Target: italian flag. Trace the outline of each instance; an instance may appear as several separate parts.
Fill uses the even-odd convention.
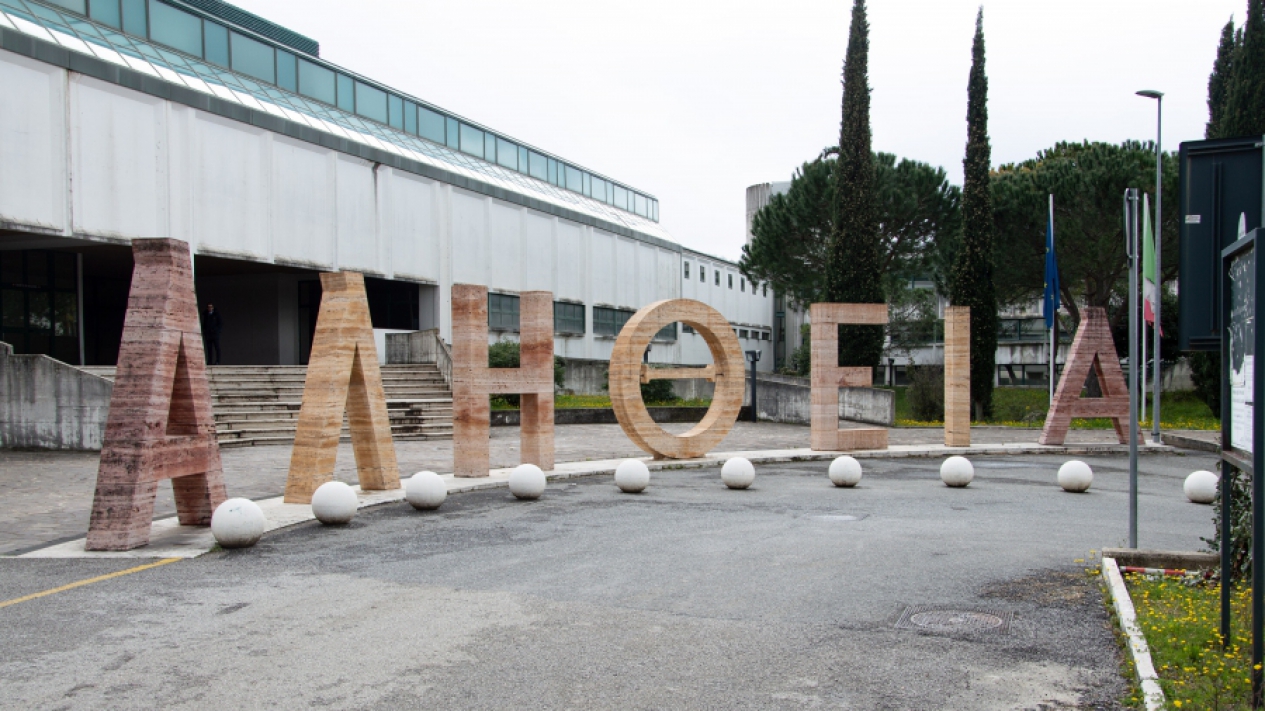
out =
[[[1160,297],[1157,275],[1154,238],[1151,223],[1151,213],[1149,207],[1149,196],[1144,195],[1143,219],[1143,309],[1144,321],[1159,329],[1155,316]],[[1161,327],[1160,334],[1163,335]]]

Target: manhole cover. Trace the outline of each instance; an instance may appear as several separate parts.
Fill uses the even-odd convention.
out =
[[[1013,613],[1001,611],[983,611],[952,609],[924,606],[914,606],[905,609],[895,626],[899,628],[923,630],[933,632],[949,633],[970,632],[989,632],[1002,633],[1007,631]]]

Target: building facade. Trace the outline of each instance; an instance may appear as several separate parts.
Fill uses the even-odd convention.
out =
[[[518,292],[541,289],[554,292],[558,355],[588,359],[608,359],[618,329],[633,311],[656,300],[688,296],[705,300],[726,315],[740,335],[772,330],[760,304],[773,298],[734,280],[735,264],[685,250],[659,224],[659,203],[652,195],[320,59],[318,42],[218,0],[0,0],[0,271],[0,337],[21,353],[45,353],[74,364],[112,364],[117,354],[131,270],[130,240],[166,236],[191,244],[199,303],[214,302],[223,316],[225,364],[293,364],[306,362],[320,297],[318,272],[345,269],[365,272],[375,332],[436,328],[450,338],[450,287],[454,282],[488,285],[492,339],[516,338]],[[652,347],[652,361],[670,363],[709,362],[702,340],[671,328]],[[685,272],[705,261],[708,273],[727,274],[720,284],[698,284]]]

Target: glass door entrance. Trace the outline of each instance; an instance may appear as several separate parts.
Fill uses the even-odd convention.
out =
[[[40,250],[0,251],[0,340],[10,344],[16,354],[43,354],[74,365],[80,365],[77,259],[75,254]]]

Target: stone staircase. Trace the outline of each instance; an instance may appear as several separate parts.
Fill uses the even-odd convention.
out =
[[[302,399],[306,366],[212,366],[208,368],[218,439],[221,447],[233,447],[289,443],[293,441]],[[451,392],[435,364],[381,365],[382,375],[392,433],[395,439],[448,439],[452,438],[453,414]],[[81,369],[114,380],[115,367],[88,366]],[[343,438],[348,439],[347,423],[344,417]]]

